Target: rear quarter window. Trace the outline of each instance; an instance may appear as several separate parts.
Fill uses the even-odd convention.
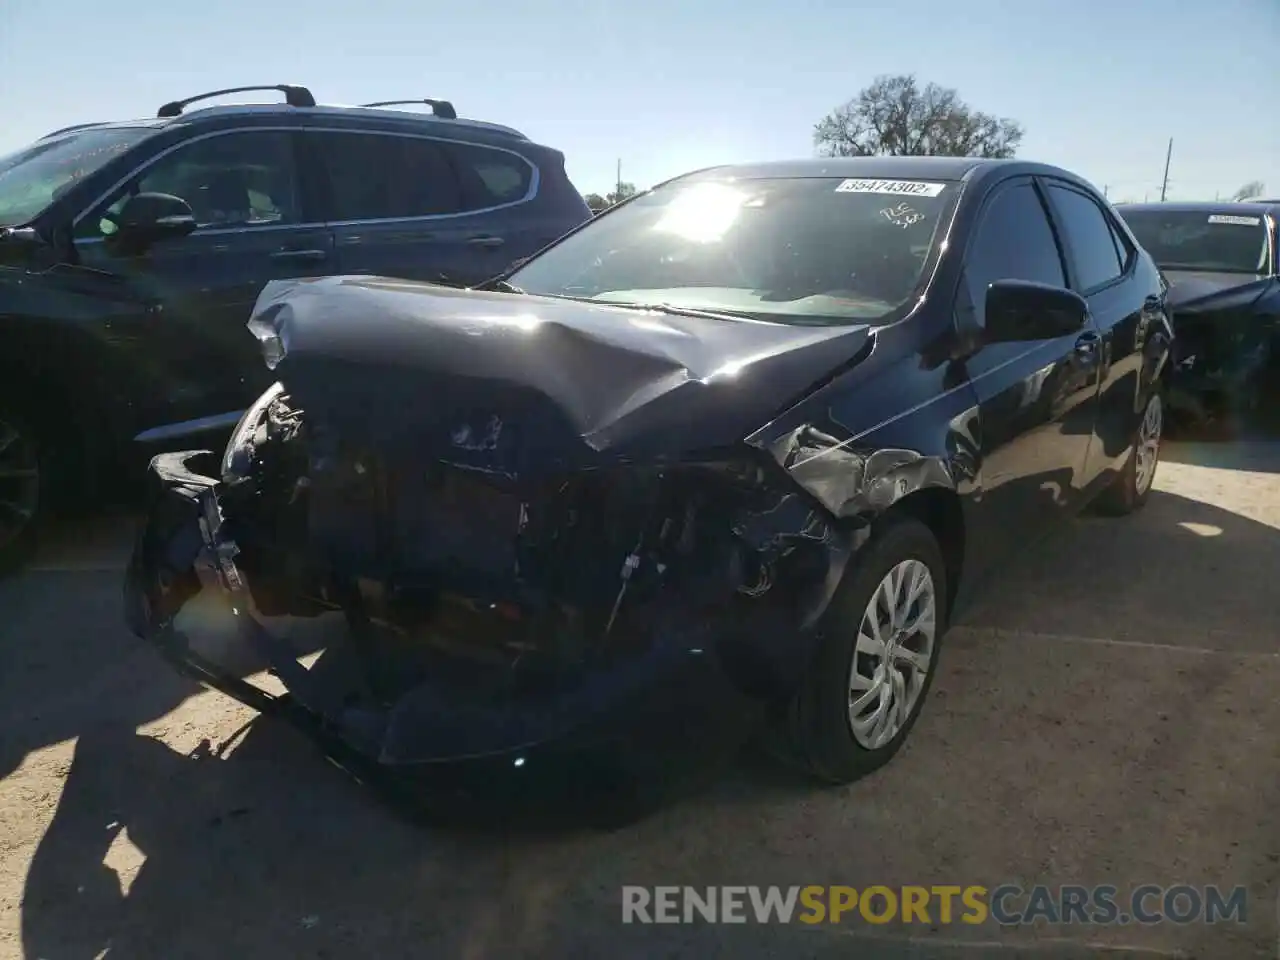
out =
[[[463,185],[465,206],[470,209],[483,209],[517,202],[526,198],[533,180],[534,169],[530,162],[515,153],[472,144],[450,143],[449,148],[454,164]]]

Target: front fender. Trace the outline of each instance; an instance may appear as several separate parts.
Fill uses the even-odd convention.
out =
[[[905,363],[888,366],[881,375],[868,378],[853,370],[750,437],[747,442],[768,453],[796,482],[838,519],[862,527],[910,496],[933,488],[964,495],[976,488],[980,446],[977,394],[949,365],[930,372]]]

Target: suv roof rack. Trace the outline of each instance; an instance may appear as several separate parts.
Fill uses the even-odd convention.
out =
[[[432,108],[433,115],[445,119],[457,119],[457,113],[452,103],[446,100],[423,98],[413,99],[379,101],[359,105],[364,108],[375,108],[405,105],[425,105]]]
[[[222,89],[200,94],[184,99],[165,103],[157,111],[157,118],[168,118],[180,116],[186,106],[198,101],[228,94],[257,91],[274,90],[284,94],[288,105],[296,107],[315,107],[316,102],[312,94],[306,87],[288,84],[279,84],[275,85],[266,85],[246,86]]]

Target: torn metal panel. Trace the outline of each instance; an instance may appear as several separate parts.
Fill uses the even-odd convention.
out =
[[[353,702],[325,715],[383,764],[490,755],[598,726],[666,676],[684,675],[688,658],[699,658],[741,697],[761,703],[782,695],[804,669],[806,632],[826,608],[851,551],[850,536],[778,469],[745,446],[707,462],[657,463],[546,473],[472,469],[485,461],[458,462],[462,454],[492,455],[506,434],[505,422],[493,418],[465,431],[456,424],[447,447],[414,451],[347,434],[305,409],[282,380],[241,424],[225,463],[234,465],[232,482],[200,500],[195,523],[226,590],[234,596],[245,581],[258,611],[300,613],[335,605],[347,611],[352,647],[363,670]],[[304,672],[282,662],[276,672],[303,703],[319,704]],[[245,624],[245,641],[271,656],[268,635]]]
[[[777,413],[778,404],[799,394],[860,350],[870,334],[867,326],[813,327],[679,315],[557,299],[458,290],[379,279],[349,278],[271,282],[259,298],[250,326],[276,360],[276,372],[311,415],[341,433],[363,436],[384,450],[400,446],[438,450],[464,467],[514,474],[628,458],[662,458],[732,444]]]

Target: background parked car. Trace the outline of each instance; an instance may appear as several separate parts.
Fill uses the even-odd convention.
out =
[[[1169,400],[1174,411],[1194,421],[1218,420],[1234,426],[1266,412],[1262,408],[1280,402],[1280,239],[1277,235],[1280,203],[1258,202],[1129,204],[1116,207],[1137,238],[1160,266],[1170,285],[1168,295],[1177,334]]]
[[[524,804],[534,784],[565,774],[580,787],[648,791],[739,743],[774,711],[791,750],[821,780],[844,783],[888,761],[908,736],[933,681],[948,620],[997,566],[1095,500],[1117,514],[1141,508],[1153,488],[1163,423],[1161,390],[1171,335],[1159,271],[1091,185],[1061,169],[1028,162],[920,157],[833,159],[715,168],[672,181],[598,216],[483,290],[457,292],[363,277],[274,284],[263,293],[252,324],[278,382],[246,414],[221,459],[202,452],[168,454],[152,462],[150,516],[127,576],[129,624],[187,670],[259,709],[286,713],[379,776],[412,782],[455,776]],[[174,617],[201,588],[197,565],[213,568],[227,592],[228,645],[263,650],[294,697],[286,708],[184,643]],[[239,609],[269,616],[311,614],[343,608],[353,641],[328,648],[344,689],[323,693],[292,647]]]
[[[153,445],[229,428],[266,383],[245,323],[259,291],[269,280],[332,274],[374,274],[458,285],[475,284],[494,276],[590,217],[590,211],[565,174],[563,154],[505,126],[458,118],[450,102],[435,100],[391,101],[357,107],[318,106],[308,89],[286,86],[217,91],[163,105],[154,120],[89,124],[58,131],[0,161],[0,478],[0,555],[14,556],[53,497],[91,492],[138,442]],[[200,100],[254,89],[278,89],[286,104],[186,108]],[[411,102],[432,108],[430,115],[390,109]]]

